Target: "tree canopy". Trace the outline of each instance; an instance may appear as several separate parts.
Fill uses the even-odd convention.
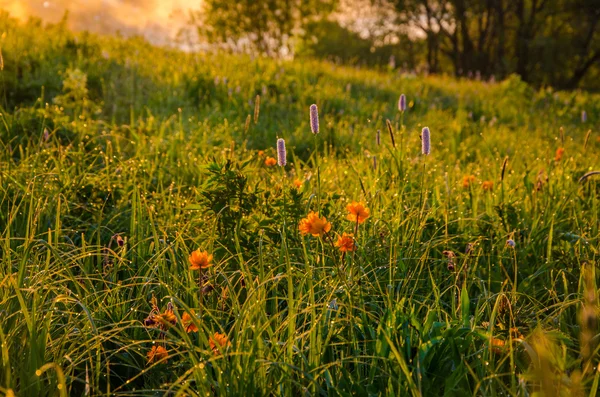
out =
[[[342,0],[346,10],[351,10],[353,23],[345,25],[331,17],[341,0],[267,0],[258,2],[251,0],[232,1],[222,0],[206,0],[203,10],[196,14],[200,33],[208,42],[230,49],[259,51],[267,55],[294,54],[300,49],[313,56],[330,57],[368,64],[388,65],[389,58],[402,60],[404,67],[425,69],[430,73],[449,73],[458,76],[474,76],[502,78],[516,73],[525,81],[535,85],[549,85],[559,88],[571,89],[575,88],[600,89],[600,0]],[[374,21],[361,14],[366,5],[383,9],[381,20]],[[384,31],[385,38],[370,35],[368,23]],[[422,49],[421,53],[415,53],[415,49]]]

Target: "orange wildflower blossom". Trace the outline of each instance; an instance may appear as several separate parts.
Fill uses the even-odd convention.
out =
[[[211,349],[215,355],[217,355],[221,354],[221,350],[222,348],[226,348],[231,345],[227,336],[218,332],[217,331],[214,335],[209,338],[209,344]]]
[[[370,211],[365,206],[362,202],[353,202],[348,204],[346,208],[349,212],[347,216],[348,221],[357,222],[360,224],[364,223],[370,215]]]
[[[302,235],[310,234],[314,236],[322,236],[327,233],[331,230],[331,223],[327,221],[325,217],[320,218],[318,214],[314,212],[310,212],[307,217],[301,220],[299,225],[299,229]]]
[[[494,353],[498,354],[502,354],[504,351],[505,345],[505,341],[497,338],[492,338],[491,343],[491,348]]]
[[[173,305],[170,303],[168,303],[166,310],[162,313],[156,316],[156,321],[165,326],[172,325],[176,324],[177,320],[177,318],[175,314],[174,315]]]
[[[300,189],[301,188],[303,183],[302,182],[302,181],[298,179],[294,179],[293,184],[296,189]]]
[[[264,150],[259,150],[257,154],[258,154],[259,157],[263,157],[265,154]]]
[[[355,251],[356,247],[354,243],[354,235],[352,234],[343,233],[340,237],[339,235],[337,242],[335,244],[336,248],[337,246],[341,252],[348,252]]]
[[[510,330],[509,330],[513,337],[513,338],[520,339],[524,339],[524,337],[517,327],[512,327],[514,328],[510,328]]]
[[[463,188],[470,188],[468,187],[472,184],[471,183],[475,182],[476,178],[474,175],[465,175],[462,180],[462,184]]]
[[[202,251],[198,249],[192,252],[189,257],[190,265],[191,263],[190,269],[193,270],[207,269],[208,267],[212,266],[213,255],[208,253],[207,251]]]
[[[273,166],[277,164],[277,160],[275,158],[268,156],[265,160],[264,164],[267,166]]]
[[[560,161],[564,155],[565,149],[561,147],[559,147],[556,151],[554,160],[556,161]]]
[[[154,345],[147,355],[148,360],[148,364],[150,364],[154,362],[160,362],[164,360],[165,362],[168,358],[168,352],[165,347],[157,345]]]
[[[168,303],[167,307],[163,313],[161,313],[157,305],[157,299],[153,296],[151,300],[152,309],[148,317],[144,321],[144,326],[151,328],[158,328],[164,330],[168,329],[169,326],[176,324],[177,320],[172,303]]]
[[[181,319],[182,321],[183,326],[186,333],[194,332],[198,332],[198,328],[194,323],[192,319],[195,317],[195,314],[192,310],[191,315],[187,312],[184,313]]]
[[[493,181],[485,181],[482,183],[482,187],[484,191],[492,191],[494,186],[494,185]]]

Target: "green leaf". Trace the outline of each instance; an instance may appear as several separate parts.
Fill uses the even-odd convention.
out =
[[[549,262],[551,262],[552,258],[552,252],[553,236],[554,222],[554,218],[552,218],[552,223],[551,221],[550,229],[548,234],[547,251],[546,255],[548,263]]]
[[[470,303],[468,293],[465,285],[463,285],[461,293],[461,317],[463,324],[464,328],[469,326],[469,319]]]

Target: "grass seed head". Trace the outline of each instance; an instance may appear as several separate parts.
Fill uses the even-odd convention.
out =
[[[250,117],[249,113],[246,119],[244,129],[244,133],[247,133],[249,129],[251,120],[251,115]]]
[[[286,165],[286,150],[285,143],[284,139],[280,138],[277,141],[277,159],[278,165],[282,167]]]
[[[310,107],[310,120],[311,130],[313,134],[318,134],[319,132],[319,122],[318,109],[316,104],[312,104]]]
[[[503,181],[508,161],[508,157],[507,155],[504,159],[501,170],[501,181]]]
[[[404,112],[406,109],[406,98],[404,94],[401,94],[399,99],[398,106],[399,111]]]
[[[584,141],[584,150],[586,149],[588,142],[592,132],[591,128],[586,134]]]
[[[389,119],[386,119],[386,125],[388,129],[390,136],[392,144],[392,145],[395,149],[396,146],[395,143],[393,130],[392,125]]]
[[[260,95],[257,95],[255,100],[254,115],[254,124],[256,124],[258,123],[260,107]]]
[[[430,153],[431,146],[430,139],[430,131],[428,127],[424,127],[422,130],[421,138],[422,142],[422,154],[425,155],[429,155]]]

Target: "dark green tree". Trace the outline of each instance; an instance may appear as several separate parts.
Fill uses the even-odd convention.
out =
[[[268,55],[277,55],[284,51],[294,51],[295,39],[301,38],[305,34],[307,24],[327,17],[335,8],[338,0],[266,0],[262,1],[248,0],[205,0],[203,9],[194,15],[194,20],[198,26],[199,35],[211,43],[217,43],[228,49],[240,51],[246,50],[259,51]]]
[[[427,44],[426,64],[431,73],[448,71],[439,55],[444,57],[455,75],[475,75],[478,71],[483,77],[492,75],[502,78],[511,73],[519,74],[524,81],[538,85],[551,85],[561,88],[577,88],[587,74],[598,75],[600,67],[600,0],[389,0],[394,6],[398,15],[397,22],[414,28]]]

